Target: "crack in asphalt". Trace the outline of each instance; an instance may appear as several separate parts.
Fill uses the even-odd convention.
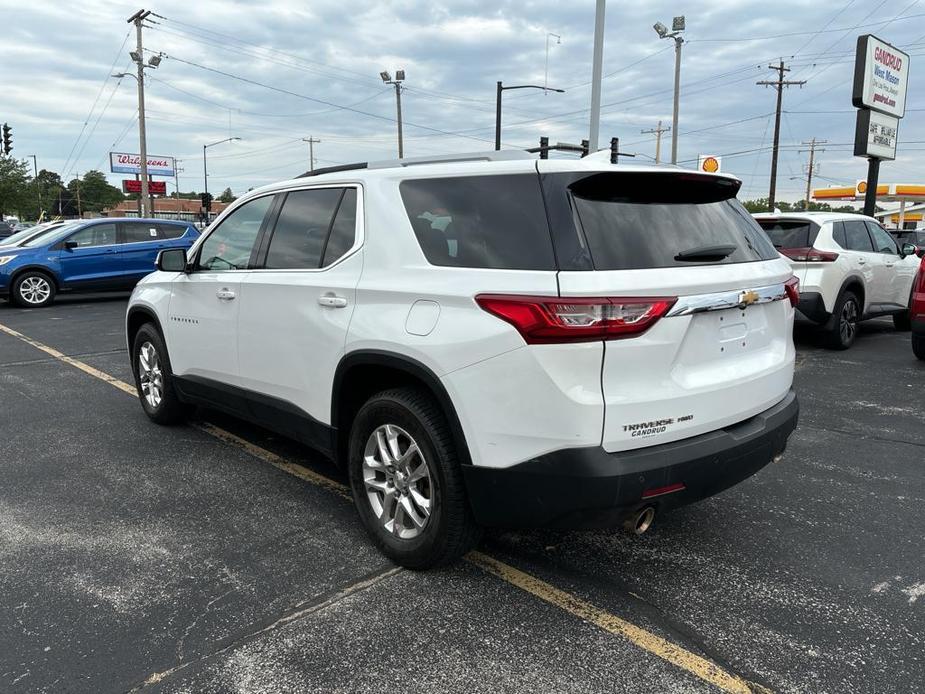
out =
[[[315,599],[298,603],[268,625],[240,636],[223,646],[194,659],[179,663],[175,666],[162,671],[152,673],[140,683],[131,687],[128,692],[136,692],[159,683],[191,666],[203,663],[231,650],[254,640],[259,637],[323,610],[357,593],[365,591],[405,570],[401,567],[392,566],[384,571],[373,572],[362,579],[340,590],[325,593]],[[197,619],[204,615],[208,608]],[[214,602],[224,596],[219,596]]]

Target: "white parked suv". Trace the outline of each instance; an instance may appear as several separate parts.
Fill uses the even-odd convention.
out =
[[[914,244],[898,245],[894,238],[873,218],[855,214],[816,212],[801,213],[755,214],[756,219],[780,253],[788,258],[800,283],[799,313],[826,331],[829,345],[836,349],[848,349],[856,339],[859,321],[879,316],[892,315],[896,329],[910,330],[909,312],[912,285],[918,266]]]
[[[797,292],[792,270],[736,198],[738,179],[662,167],[611,165],[608,159],[538,160],[520,152],[340,167],[255,190],[229,206],[189,251],[163,251],[156,271],[137,284],[126,316],[127,340],[141,404],[152,421],[176,423],[191,405],[214,407],[299,439],[347,468],[360,519],[384,553],[406,567],[421,568],[451,561],[475,545],[482,526],[610,527],[623,523],[642,532],[660,512],[712,495],[750,476],[782,453],[797,422],[792,331]]]

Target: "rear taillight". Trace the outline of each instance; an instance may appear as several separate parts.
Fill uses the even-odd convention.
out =
[[[796,308],[799,302],[799,279],[795,276],[793,276],[786,280],[784,284],[786,292],[792,306]]]
[[[627,297],[623,298],[551,297],[483,294],[475,297],[476,302],[484,310],[512,324],[520,333],[528,344],[542,344],[628,338],[642,334],[667,312],[676,301],[677,297]]]
[[[780,249],[780,253],[792,260],[802,262],[834,262],[838,257],[838,253],[833,252],[821,251],[814,248],[806,247],[802,248],[788,248]]]

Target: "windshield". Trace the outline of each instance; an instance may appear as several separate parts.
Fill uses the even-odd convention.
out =
[[[37,227],[32,227],[19,231],[4,239],[0,243],[0,245],[17,245],[21,242],[44,230],[44,227]]]
[[[79,228],[83,224],[80,222],[73,222],[49,229],[26,242],[22,244],[22,247],[30,248],[52,244],[56,242],[73,231]]]

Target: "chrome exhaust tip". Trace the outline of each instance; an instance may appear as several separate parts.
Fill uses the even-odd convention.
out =
[[[654,521],[655,515],[655,507],[648,506],[639,510],[624,522],[624,527],[630,532],[637,535],[642,535],[649,529]]]

